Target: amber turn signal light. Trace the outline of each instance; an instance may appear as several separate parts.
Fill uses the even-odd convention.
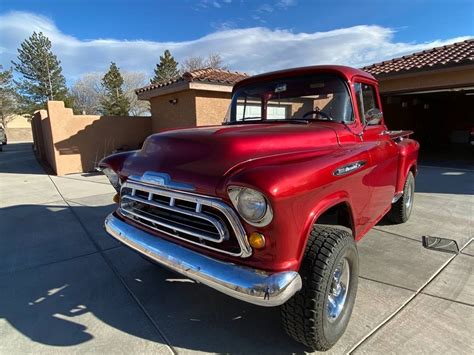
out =
[[[116,193],[113,197],[113,201],[116,203],[119,203],[120,199],[120,196],[117,194]]]
[[[252,232],[249,237],[249,244],[255,249],[261,249],[265,247],[265,238],[262,233],[256,232]]]

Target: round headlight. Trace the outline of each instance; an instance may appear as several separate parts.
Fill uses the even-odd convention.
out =
[[[253,222],[257,222],[261,220],[265,214],[267,208],[267,204],[264,196],[260,193],[254,190],[246,188],[239,193],[238,198],[237,208],[240,214],[246,219]]]

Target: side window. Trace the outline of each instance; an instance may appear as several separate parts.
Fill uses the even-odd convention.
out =
[[[365,124],[365,117],[368,111],[375,108],[380,109],[377,102],[375,88],[371,85],[363,83],[355,83],[354,85],[357,99],[357,103],[359,112],[363,123]]]

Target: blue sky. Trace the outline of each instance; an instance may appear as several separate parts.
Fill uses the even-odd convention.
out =
[[[189,56],[198,55],[204,56],[210,52],[219,52],[232,69],[253,73],[303,65],[333,63],[360,66],[412,52],[465,39],[474,36],[474,0],[430,1],[408,0],[392,1],[373,0],[345,1],[266,0],[262,1],[242,0],[198,0],[150,1],[98,0],[94,1],[60,0],[39,1],[35,0],[0,0],[0,63],[8,68],[20,42],[34,30],[45,32],[52,39],[55,52],[62,61],[69,83],[89,71],[103,71],[113,59],[124,70],[151,72],[162,51],[169,47],[179,61]]]

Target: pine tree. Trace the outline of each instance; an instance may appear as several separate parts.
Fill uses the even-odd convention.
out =
[[[156,65],[156,67],[154,70],[155,76],[151,79],[151,83],[156,83],[164,81],[169,80],[179,75],[178,64],[174,58],[171,54],[169,50],[165,50],[163,56],[160,56],[160,63]]]
[[[104,95],[101,101],[102,111],[103,115],[111,115],[124,116],[128,115],[130,108],[130,103],[124,93],[122,88],[124,80],[120,73],[119,69],[114,62],[112,62],[108,72],[104,76],[102,80],[102,86],[104,91]]]
[[[22,75],[22,80],[16,82],[21,98],[21,102],[24,113],[32,113],[37,109],[43,108],[45,104],[48,100],[67,100],[67,89],[60,62],[51,49],[51,41],[41,32],[38,33],[34,32],[29,38],[23,41],[18,49],[18,63],[12,61],[13,67],[18,73]]]
[[[14,117],[17,112],[17,97],[15,89],[13,84],[13,80],[12,69],[3,71],[2,65],[0,65],[0,122],[5,126],[10,119]]]

